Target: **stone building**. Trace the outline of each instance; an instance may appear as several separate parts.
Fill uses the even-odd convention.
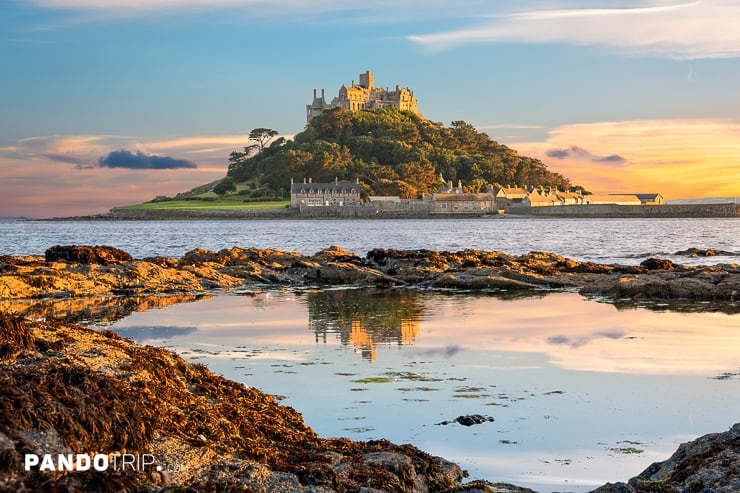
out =
[[[374,74],[368,70],[364,74],[360,74],[360,83],[356,85],[354,79],[350,87],[342,85],[338,92],[338,96],[333,98],[330,104],[326,102],[324,88],[319,98],[315,89],[312,103],[306,106],[307,112],[307,123],[328,109],[340,107],[350,111],[357,111],[365,109],[372,109],[392,107],[404,111],[411,111],[418,114],[418,103],[412,90],[395,85],[395,91],[375,86]]]
[[[507,206],[514,205],[522,205],[523,200],[529,196],[529,192],[523,187],[509,186],[506,187],[502,186],[497,186],[493,192],[496,202],[496,206],[501,209]]]
[[[437,193],[424,197],[424,201],[430,204],[430,211],[436,213],[491,213],[496,211],[494,194],[492,189],[482,193],[464,193],[461,181],[458,181],[458,186],[454,188],[450,180],[445,186],[439,189]]]
[[[630,205],[642,205],[642,201],[634,194],[619,194],[599,195],[593,194],[584,196],[585,204],[595,204]]]
[[[439,213],[492,213],[496,211],[495,202],[493,194],[490,191],[486,193],[436,193],[429,196],[432,206],[432,212]]]
[[[307,182],[304,178],[304,183],[294,183],[291,179],[291,208],[339,206],[339,207],[356,205],[360,204],[360,198],[361,188],[358,182],[340,182],[336,180],[332,183],[313,183],[310,178]]]
[[[663,197],[660,193],[638,193],[636,194],[612,194],[615,195],[624,195],[635,196],[640,199],[641,205],[662,205],[666,203]]]

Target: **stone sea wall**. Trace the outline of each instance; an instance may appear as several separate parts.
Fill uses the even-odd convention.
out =
[[[740,217],[740,206],[730,203],[725,204],[677,204],[655,205],[626,205],[604,204],[533,207],[525,206],[509,206],[505,211],[510,214],[540,216],[563,217],[652,217],[679,218],[706,217]]]

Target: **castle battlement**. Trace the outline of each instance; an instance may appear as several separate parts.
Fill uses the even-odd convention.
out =
[[[342,85],[337,95],[330,103],[326,102],[324,89],[321,90],[321,96],[319,97],[315,88],[312,103],[306,106],[307,114],[307,123],[327,110],[333,108],[341,107],[349,111],[358,111],[366,109],[372,109],[392,107],[404,111],[411,111],[418,114],[418,104],[413,91],[405,87],[395,86],[395,90],[375,87],[375,76],[369,70],[359,76],[360,83],[356,85],[354,79],[349,87]]]

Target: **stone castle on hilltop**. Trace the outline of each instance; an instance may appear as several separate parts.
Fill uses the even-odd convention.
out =
[[[343,84],[339,90],[338,96],[334,97],[330,103],[326,103],[324,89],[321,90],[321,96],[317,95],[316,88],[314,90],[312,103],[306,106],[307,114],[307,123],[327,110],[333,108],[341,107],[349,111],[357,111],[365,109],[372,109],[392,107],[404,111],[411,111],[418,114],[418,103],[412,90],[396,85],[394,91],[384,88],[375,87],[374,74],[368,70],[359,76],[360,83],[356,85],[353,79],[351,86],[347,87]]]

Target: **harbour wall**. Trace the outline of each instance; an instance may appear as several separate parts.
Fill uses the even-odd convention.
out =
[[[645,217],[685,218],[690,217],[740,217],[740,206],[731,203],[723,204],[675,204],[653,205],[630,205],[600,204],[534,207],[524,206],[510,206],[505,209],[506,213],[510,214],[546,217]]]

